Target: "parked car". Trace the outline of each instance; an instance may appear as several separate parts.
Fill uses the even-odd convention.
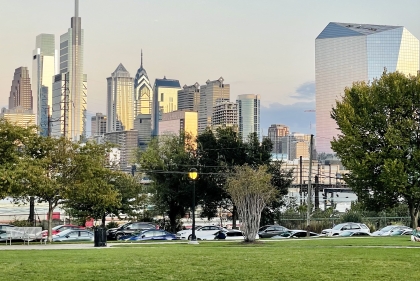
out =
[[[289,231],[288,229],[282,226],[278,225],[267,225],[262,227],[261,227],[258,232],[259,237],[262,238],[270,238],[277,235],[280,235],[285,232]]]
[[[84,229],[86,228],[82,226],[72,225],[59,225],[52,228],[52,235],[55,235],[63,231],[71,229]],[[42,233],[42,237],[47,237],[48,235],[48,230],[43,230]]]
[[[8,227],[15,227],[13,225],[7,224],[0,224],[0,230],[4,230]]]
[[[233,229],[231,230],[222,229],[212,234],[207,235],[198,237],[197,240],[244,240],[244,236],[242,231]],[[260,239],[257,233],[256,238],[256,239]]]
[[[215,225],[210,225],[206,226],[201,226],[196,228],[195,231],[196,239],[201,239],[206,236],[213,235],[217,232],[221,230],[225,230],[228,231],[226,229]],[[192,231],[193,230],[189,229],[187,230],[183,230],[179,231],[176,233],[176,237],[183,240],[191,240],[192,236]]]
[[[409,228],[405,229],[399,229],[394,231],[389,235],[391,236],[408,235],[412,235],[413,231],[413,229]]]
[[[55,242],[63,242],[84,241],[94,241],[94,235],[91,231],[80,229],[69,229],[62,231],[57,234],[52,236],[52,241]]]
[[[355,230],[357,231],[347,230],[346,231],[342,231],[338,236],[343,237],[352,237],[371,236],[371,234],[366,232]],[[336,234],[335,236],[337,236]]]
[[[153,229],[155,230],[146,230],[137,235],[129,237],[126,241],[137,241],[156,240],[176,240],[178,239],[175,234],[170,233],[164,230],[159,230]]]
[[[372,236],[389,236],[393,235],[393,233],[397,231],[401,234],[397,234],[397,235],[401,235],[402,232],[399,231],[403,230],[407,230],[411,231],[413,230],[409,227],[400,225],[389,225],[379,230],[372,233]]]
[[[293,238],[306,238],[307,236],[307,231],[305,230],[290,230],[286,232],[283,232],[282,234],[271,237],[273,239]],[[319,234],[318,234],[314,232],[310,232],[310,238],[314,238],[319,237]]]
[[[326,229],[322,230],[321,235],[328,236],[335,236],[340,234],[341,232],[350,230],[354,232],[357,231],[368,233],[370,233],[370,229],[364,224],[360,223],[346,222],[348,223],[343,223],[335,225],[334,227],[330,229]]]
[[[126,224],[125,224],[120,227],[116,229],[111,229],[107,231],[107,236],[108,240],[119,240],[121,237],[131,235],[135,233],[138,233],[144,230],[152,229],[156,229],[160,228],[156,224],[149,222],[131,222]]]

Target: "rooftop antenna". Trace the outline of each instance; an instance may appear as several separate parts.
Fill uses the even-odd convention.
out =
[[[143,65],[143,53],[141,48],[141,68]]]
[[[79,0],[75,0],[75,17],[77,18],[78,17],[79,5]]]

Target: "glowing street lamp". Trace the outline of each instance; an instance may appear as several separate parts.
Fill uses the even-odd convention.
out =
[[[189,171],[188,175],[189,177],[193,182],[193,195],[192,214],[192,232],[191,241],[188,243],[191,244],[198,244],[195,234],[195,182],[198,176],[198,174],[197,169],[193,168]]]

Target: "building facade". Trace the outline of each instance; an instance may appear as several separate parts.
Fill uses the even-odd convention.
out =
[[[134,122],[134,128],[138,133],[138,147],[143,150],[145,150],[151,140],[152,126],[152,121],[151,123],[152,115],[150,114],[138,114],[135,119]]]
[[[289,135],[289,127],[285,125],[279,124],[272,124],[268,129],[268,137],[271,141],[273,144],[273,148],[272,152],[278,154],[279,154],[283,153],[282,148],[282,143],[281,138],[286,136]]]
[[[75,16],[71,18],[71,26],[66,33],[60,36],[60,57],[59,74],[54,76],[53,87],[53,102],[52,121],[54,127],[62,127],[60,132],[56,131],[57,136],[63,136],[73,141],[78,141],[86,139],[86,122],[87,100],[87,75],[83,74],[84,42],[84,32],[81,26],[81,19],[79,16],[79,1],[75,0]],[[60,107],[54,101],[61,100]]]
[[[165,77],[162,79],[156,79],[154,84],[153,91],[153,99],[152,122],[152,136],[159,136],[159,120],[161,120],[163,114],[175,111],[179,108],[177,103],[178,99],[178,90],[181,88],[178,80],[168,79]]]
[[[106,116],[101,113],[96,113],[96,115],[91,117],[91,137],[99,136],[103,136],[106,132],[107,116]]]
[[[239,133],[243,141],[247,143],[250,133],[257,133],[258,139],[261,139],[260,128],[260,95],[247,94],[243,95],[239,95],[237,99],[239,120]]]
[[[20,106],[19,106],[12,109],[10,109],[2,108],[1,112],[0,113],[0,119],[4,119],[18,126],[25,128],[36,125],[36,122],[35,115],[31,109],[26,109]]]
[[[310,143],[311,135],[293,132],[293,133],[289,134],[286,136],[280,138],[282,145],[282,153],[287,154],[288,160],[292,161],[296,159],[300,158],[300,156],[305,159],[310,159]]]
[[[112,132],[129,130],[133,129],[134,115],[134,106],[133,83],[133,79],[123,65],[120,63],[116,69],[107,80],[107,131],[108,133]]]
[[[135,163],[135,152],[137,148],[137,144],[138,132],[134,130],[119,131],[115,132],[105,133],[104,137],[106,142],[108,142],[117,145],[120,151],[119,164],[119,168],[122,170],[130,170],[133,163]]]
[[[36,38],[35,48],[33,52],[32,69],[32,92],[35,96],[34,108],[36,112],[37,120],[37,124],[40,128],[40,135],[44,136],[48,136],[49,116],[51,115],[52,105],[52,92],[53,78],[56,73],[56,63],[57,51],[55,48],[55,36],[52,34],[39,34]]]
[[[187,134],[191,136],[194,141],[197,136],[198,129],[197,126],[197,118],[198,120],[197,112],[193,111],[175,111],[171,112],[162,114],[162,118],[159,123],[159,135],[180,135],[180,133]]]
[[[216,101],[216,105],[213,108],[212,118],[211,123],[211,127],[213,131],[220,127],[234,127],[238,131],[238,104],[225,99],[220,99]]]
[[[153,93],[151,85],[146,71],[143,67],[143,54],[141,51],[141,63],[140,67],[137,72],[134,81],[134,101],[135,99],[134,117],[136,118],[137,115],[152,114],[153,97]]]
[[[182,89],[178,91],[178,110],[183,110],[194,111],[198,112],[199,107],[200,91],[200,86],[197,82],[194,84],[189,86],[185,85],[184,84],[183,89]]]
[[[402,26],[395,26],[330,22],[315,40],[315,69],[316,91],[316,128],[317,148],[318,152],[332,153],[330,142],[339,132],[334,120],[330,118],[330,113],[335,104],[335,100],[340,100],[345,88],[351,86],[354,81],[370,81],[381,76],[385,68],[389,72],[399,71],[407,75],[409,74],[416,75],[419,68],[419,40]]]
[[[224,80],[222,76],[217,80],[211,81],[207,80],[205,85],[200,85],[200,94],[198,114],[198,130],[199,134],[203,132],[206,128],[211,127],[212,121],[213,109],[216,104],[217,100],[230,100],[230,84],[224,84]]]
[[[20,67],[15,70],[11,88],[9,99],[9,109],[13,109],[17,107],[20,107],[26,110],[33,110],[33,100],[31,87],[31,83],[27,67]]]

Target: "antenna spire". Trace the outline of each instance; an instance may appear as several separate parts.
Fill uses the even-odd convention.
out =
[[[141,67],[143,67],[143,53],[141,48]]]
[[[78,16],[79,12],[79,0],[75,0],[75,17],[78,18],[79,14]]]

